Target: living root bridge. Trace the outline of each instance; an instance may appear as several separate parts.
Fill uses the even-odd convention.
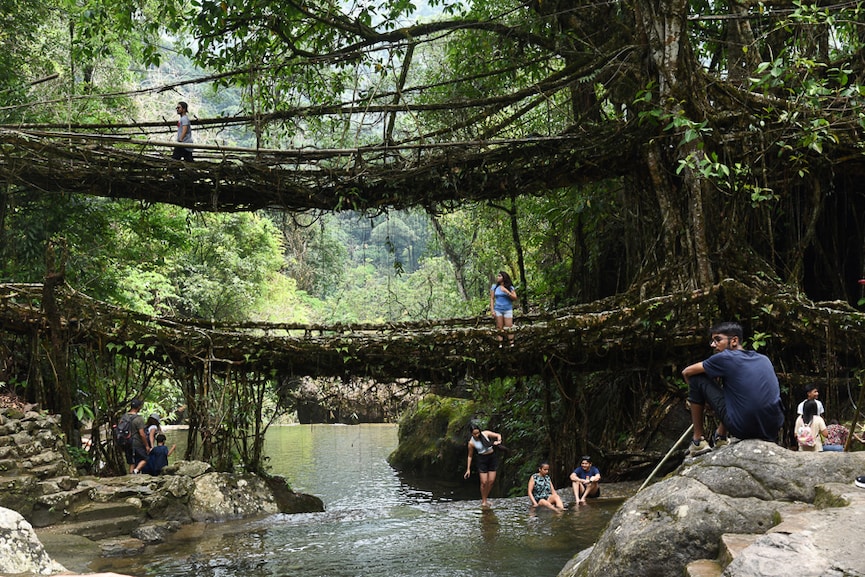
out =
[[[632,157],[621,153],[635,142],[621,127],[612,127],[589,142],[582,136],[568,135],[488,142],[434,143],[428,145],[380,146],[345,149],[321,149],[268,150],[195,144],[196,163],[172,162],[169,151],[180,144],[125,136],[0,129],[0,181],[39,190],[166,203],[200,211],[249,211],[268,208],[292,211],[316,210],[381,210],[507,198],[514,194],[536,194],[571,184],[609,178],[629,171]]]
[[[752,334],[762,333],[763,349],[783,363],[778,368],[783,379],[787,370],[807,379],[809,367],[818,382],[827,378],[820,361],[829,355],[841,378],[860,366],[865,346],[865,315],[842,303],[813,303],[780,287],[751,286],[729,279],[704,291],[684,292],[628,304],[628,295],[584,306],[519,317],[515,329],[515,346],[502,348],[488,318],[465,318],[437,321],[383,324],[317,325],[266,323],[209,323],[162,318],[133,313],[90,298],[64,285],[55,292],[63,340],[69,345],[84,346],[165,366],[198,368],[206,364],[211,371],[234,370],[290,376],[337,377],[366,377],[384,382],[407,378],[431,383],[452,384],[470,375],[483,379],[547,374],[562,371],[582,373],[678,367],[708,355],[707,327],[721,319],[741,319]],[[0,289],[0,332],[49,338],[52,325],[42,309],[42,284],[1,284]]]

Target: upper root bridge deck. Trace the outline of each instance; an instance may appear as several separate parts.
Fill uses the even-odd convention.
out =
[[[487,142],[436,143],[427,145],[377,146],[347,149],[254,149],[203,144],[194,144],[196,162],[186,163],[170,159],[170,150],[179,144],[130,136],[0,129],[0,182],[53,193],[74,193],[172,204],[199,211],[250,211],[267,208],[293,211],[316,210],[382,210],[508,198],[516,194],[532,194],[576,183],[613,177],[628,169],[621,152],[629,140],[622,135],[610,135],[608,147],[596,140],[591,145],[573,135]]]

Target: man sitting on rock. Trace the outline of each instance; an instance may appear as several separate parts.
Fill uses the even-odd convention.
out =
[[[765,355],[742,348],[743,330],[739,323],[725,322],[710,328],[710,346],[715,353],[706,360],[690,365],[683,370],[682,374],[689,386],[688,398],[693,425],[693,438],[688,452],[691,457],[711,451],[712,447],[704,437],[703,417],[706,402],[712,407],[720,423],[712,437],[715,449],[728,444],[728,433],[740,439],[757,439],[776,441],[784,419],[778,380],[771,362]]]
[[[585,504],[587,497],[592,498],[596,498],[600,496],[600,489],[598,484],[601,478],[599,469],[593,465],[590,456],[586,455],[581,457],[581,464],[571,473],[570,477],[575,498],[577,504]]]

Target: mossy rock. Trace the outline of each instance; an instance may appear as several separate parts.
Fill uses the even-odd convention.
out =
[[[19,475],[15,476],[4,477],[0,483],[0,507],[11,509],[16,511],[27,519],[32,515],[37,498],[41,495],[41,488],[37,478],[32,475]]]
[[[475,402],[468,400],[439,397],[434,395],[426,395],[413,410],[405,414],[400,421],[399,432],[399,445],[388,459],[391,465],[403,472],[431,477],[451,478],[461,475],[465,467],[465,447],[468,437],[467,427],[475,409]]]

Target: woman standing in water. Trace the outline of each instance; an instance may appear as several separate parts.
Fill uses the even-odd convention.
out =
[[[481,507],[489,506],[488,498],[495,480],[498,460],[493,447],[502,443],[502,435],[489,430],[481,430],[479,425],[472,422],[469,426],[471,434],[468,444],[467,466],[464,476],[465,480],[470,477],[473,453],[477,453],[477,467],[480,479]]]
[[[510,277],[506,272],[500,271],[496,277],[496,283],[491,287],[490,294],[490,309],[491,313],[495,319],[497,329],[509,328],[513,326],[513,303],[517,298],[516,292]],[[513,346],[514,342],[514,335],[509,333],[508,337],[510,345]],[[500,346],[503,338],[499,335]]]

